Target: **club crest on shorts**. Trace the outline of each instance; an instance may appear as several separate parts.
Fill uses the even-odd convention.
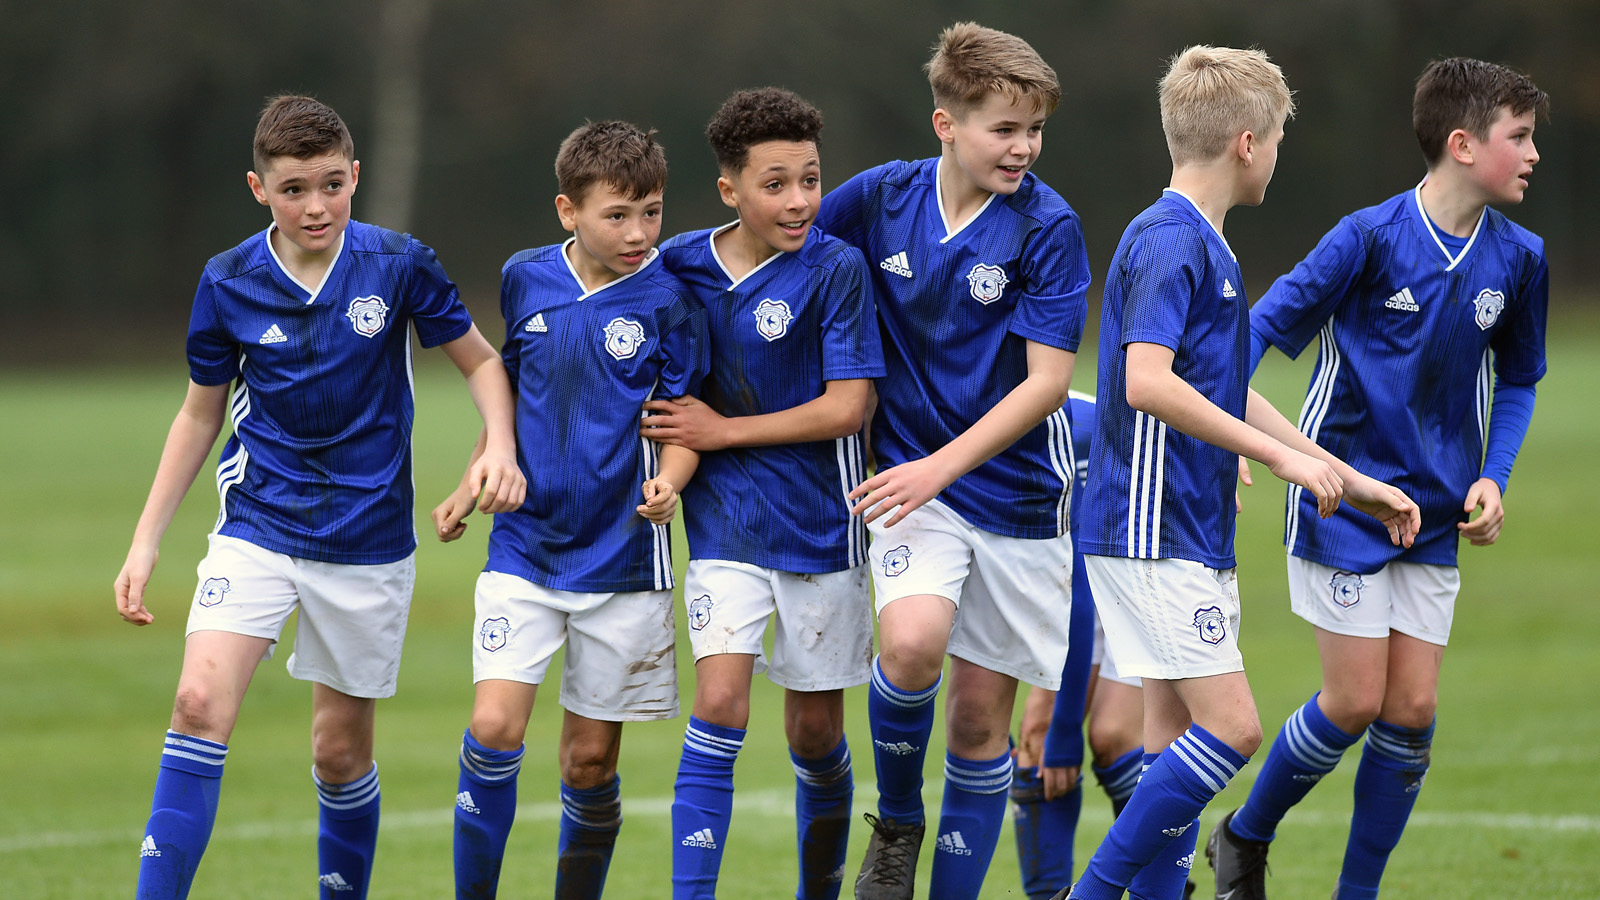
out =
[[[485,619],[480,628],[481,643],[485,650],[493,652],[503,648],[507,643],[511,629],[508,619],[503,617]]]
[[[787,302],[768,298],[761,301],[753,312],[758,332],[768,343],[787,334],[789,322],[794,318]]]
[[[1364,586],[1361,576],[1355,573],[1341,572],[1336,572],[1330,580],[1331,594],[1333,601],[1342,607],[1349,608],[1359,603],[1361,590]]]
[[[372,337],[383,329],[389,307],[377,295],[352,300],[347,311],[346,316],[351,322],[355,332],[365,337]]]
[[[1008,280],[1002,268],[985,264],[977,264],[969,272],[967,278],[969,282],[971,295],[981,303],[986,305],[1000,299],[1007,284]]]
[[[1505,297],[1503,293],[1486,288],[1479,292],[1473,301],[1475,308],[1475,322],[1481,330],[1486,330],[1495,324],[1505,305]]]
[[[213,607],[219,604],[225,599],[225,595],[232,589],[228,578],[214,577],[205,580],[201,585],[197,593],[197,598],[200,605],[204,607]]]
[[[691,628],[696,631],[701,631],[710,623],[713,601],[709,595],[702,595],[689,601],[688,610]]]
[[[1226,636],[1226,619],[1219,607],[1213,606],[1200,609],[1196,612],[1193,623],[1198,630],[1201,639],[1213,645],[1220,644]]]
[[[908,569],[912,553],[907,545],[902,545],[887,552],[883,558],[884,571],[886,576],[893,577],[900,575]]]
[[[607,352],[616,359],[621,360],[632,358],[646,341],[644,331],[639,322],[619,317],[611,320],[604,328],[604,345]]]

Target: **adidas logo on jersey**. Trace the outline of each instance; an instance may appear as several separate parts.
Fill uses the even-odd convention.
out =
[[[1191,823],[1177,828],[1163,828],[1162,833],[1169,837],[1175,838],[1185,833],[1193,823]]]
[[[709,829],[701,829],[682,839],[681,844],[688,847],[698,847],[708,849],[717,849],[717,845],[712,834]]]
[[[904,741],[890,743],[874,740],[875,746],[887,752],[899,755],[909,755],[916,752],[917,748]]]
[[[1229,280],[1225,278],[1222,290],[1222,295],[1226,298],[1233,298],[1237,296],[1237,292]]]
[[[456,799],[456,806],[465,812],[476,815],[482,811],[475,804],[470,792],[466,791],[458,792]]]
[[[333,872],[321,875],[319,879],[320,884],[332,891],[350,891],[354,890],[354,886],[345,881],[339,872]]]
[[[879,262],[880,267],[889,272],[908,278],[913,278],[914,276],[910,266],[908,257],[905,251],[901,251]]]
[[[528,321],[525,327],[525,331],[532,333],[543,333],[548,332],[548,328],[544,320],[542,313],[538,313]]]
[[[287,336],[283,333],[278,324],[274,323],[259,339],[259,343],[264,345],[278,343],[282,343],[288,340]]]
[[[957,830],[939,836],[935,844],[938,851],[964,856],[972,856],[972,851],[965,843],[961,832]]]
[[[1407,286],[1388,299],[1384,304],[1386,308],[1410,312],[1417,312],[1421,310]]]
[[[141,844],[140,857],[162,857],[161,851],[157,847],[152,836],[147,834]]]

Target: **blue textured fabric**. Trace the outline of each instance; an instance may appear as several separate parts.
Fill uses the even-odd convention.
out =
[[[516,811],[519,773],[525,750],[499,751],[486,747],[476,740],[469,729],[465,732],[458,760],[460,772],[453,821],[453,861],[457,900],[488,900],[495,897],[505,849]]]
[[[1512,468],[1530,426],[1536,398],[1536,386],[1512,384],[1496,378],[1491,407],[1484,460],[1481,476],[1494,480],[1504,494],[1507,489]]]
[[[916,824],[924,821],[925,815],[921,794],[923,766],[935,715],[934,701],[942,678],[933,685],[919,692],[906,692],[894,686],[883,672],[879,657],[874,657],[868,696],[868,712],[874,751],[880,817],[904,824]]]
[[[675,900],[714,897],[725,845],[728,839],[732,812],[734,766],[747,730],[712,724],[690,716],[675,784],[671,815],[673,840],[672,855],[672,895]]]
[[[1314,696],[1288,718],[1273,743],[1245,804],[1234,813],[1228,826],[1234,835],[1251,841],[1272,841],[1277,826],[1289,808],[1296,804],[1327,774],[1336,768],[1344,752],[1360,738],[1360,734],[1350,734],[1340,729],[1323,714]]]
[[[1128,896],[1134,900],[1181,900],[1194,859],[1200,820],[1196,818],[1187,829],[1170,841],[1149,863],[1139,870],[1128,887]],[[1141,770],[1154,764],[1159,755],[1146,753],[1141,762]]]
[[[946,752],[945,783],[930,879],[929,900],[977,900],[993,857],[1005,816],[1006,801],[1011,783],[1014,764],[1009,749],[996,757],[986,760],[967,760]]]
[[[558,857],[554,896],[558,900],[599,900],[603,893],[605,881],[622,821],[620,797],[620,777],[614,775],[609,782],[592,789],[577,789],[562,782],[561,789],[562,813],[558,837]]]
[[[227,745],[168,731],[156,782],[151,813],[141,845],[136,897],[140,900],[176,900],[187,897],[215,821],[224,764],[228,750]]]
[[[1119,816],[1137,786],[1144,768],[1144,750],[1141,746],[1127,752],[1105,767],[1094,766],[1092,769],[1100,786],[1110,800],[1114,817]]]
[[[1421,789],[1429,766],[1434,725],[1417,730],[1376,720],[1369,728],[1354,786],[1355,799],[1349,838],[1339,881],[1339,900],[1375,900],[1380,881],[1390,855],[1398,843]]]
[[[318,863],[321,900],[364,900],[368,893],[379,827],[381,799],[377,765],[366,774],[350,783],[332,785],[313,774],[319,803]]]
[[[1012,820],[1018,855],[1023,891],[1030,900],[1047,900],[1072,882],[1075,834],[1081,811],[1083,791],[1081,777],[1073,790],[1052,800],[1045,800],[1039,767],[1018,767],[1015,771],[1010,793],[1013,806]]]
[[[834,900],[840,892],[846,858],[854,784],[848,742],[842,739],[837,747],[821,758],[809,759],[790,753],[796,779],[795,807],[799,866],[799,882],[796,894],[797,900]]]

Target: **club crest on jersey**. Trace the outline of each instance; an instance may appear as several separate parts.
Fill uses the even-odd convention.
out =
[[[1486,288],[1479,293],[1473,301],[1476,310],[1475,317],[1475,322],[1481,330],[1486,330],[1495,324],[1505,305],[1505,297],[1503,293]]]
[[[480,628],[481,643],[485,650],[492,652],[499,650],[506,645],[511,629],[508,619],[503,617],[485,619]]]
[[[1330,584],[1333,601],[1342,607],[1349,608],[1359,603],[1361,590],[1364,586],[1361,576],[1355,573],[1337,572],[1331,577]]]
[[[622,360],[634,357],[646,340],[642,326],[633,320],[618,317],[611,320],[604,328],[604,345],[607,352],[616,359]]]
[[[689,601],[688,610],[691,628],[696,631],[702,631],[710,622],[713,602],[709,595],[702,595]]]
[[[754,309],[757,331],[766,341],[770,342],[785,335],[793,316],[790,308],[786,302],[769,298],[764,300]]]
[[[1220,644],[1226,636],[1226,619],[1219,607],[1211,606],[1196,611],[1193,625],[1198,629],[1201,639],[1213,645]]]
[[[977,264],[969,272],[967,278],[969,282],[971,295],[981,303],[986,305],[1000,299],[1006,286],[1009,282],[1002,268],[985,264]]]
[[[886,577],[894,577],[900,575],[908,569],[912,553],[907,545],[902,545],[887,552],[882,559]]]
[[[198,593],[198,603],[204,607],[213,607],[219,604],[225,599],[225,595],[232,589],[228,578],[214,577],[205,580],[200,587]]]
[[[376,295],[352,300],[346,314],[356,332],[365,337],[372,337],[382,330],[386,321],[387,305]]]

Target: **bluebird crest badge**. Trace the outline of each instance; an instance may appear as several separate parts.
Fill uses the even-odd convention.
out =
[[[1210,644],[1219,644],[1226,638],[1226,618],[1220,608],[1215,606],[1211,606],[1197,610],[1194,619],[1194,624],[1197,628],[1201,639]]]
[[[1330,584],[1333,601],[1342,607],[1349,608],[1360,602],[1360,592],[1364,586],[1361,576],[1355,573],[1337,572],[1331,577]]]
[[[345,316],[351,321],[355,332],[365,337],[373,337],[384,328],[388,308],[381,298],[374,296],[369,296],[352,300]]]
[[[760,302],[754,311],[758,332],[768,343],[784,336],[793,317],[791,310],[786,302],[768,298]]]
[[[1475,308],[1475,322],[1481,330],[1486,330],[1494,325],[1505,306],[1505,297],[1502,292],[1486,289],[1480,291],[1473,301]]]
[[[967,278],[969,282],[971,295],[981,303],[987,305],[1000,299],[1006,286],[1009,282],[1002,267],[983,264],[977,264],[969,272]]]
[[[696,631],[701,631],[710,624],[711,612],[713,602],[709,595],[702,595],[691,600],[688,605],[688,611],[691,628]]]
[[[909,563],[912,553],[907,545],[902,545],[889,551],[884,555],[883,564],[886,577],[894,577],[900,575],[909,568]]]
[[[221,603],[231,588],[229,580],[223,577],[213,577],[205,580],[201,585],[197,593],[197,598],[200,605],[204,607],[213,607]]]
[[[646,340],[643,328],[639,323],[629,319],[619,317],[611,320],[603,330],[605,350],[615,359],[622,360],[634,357]]]
[[[485,619],[480,628],[481,643],[485,650],[494,652],[504,647],[508,640],[511,627],[508,619],[501,617]]]

